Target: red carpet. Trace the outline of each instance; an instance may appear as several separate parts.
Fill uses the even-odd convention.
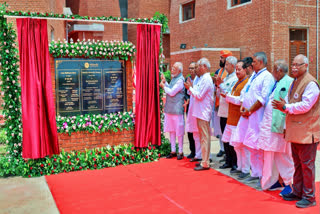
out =
[[[128,214],[143,213],[187,213],[214,214],[212,213],[281,214],[294,213],[315,214],[320,213],[319,200],[319,181],[317,184],[317,206],[312,208],[300,209],[296,208],[293,202],[286,202],[281,199],[277,192],[258,191],[243,184],[214,170],[195,172],[192,168],[194,164],[184,161],[161,159],[160,161],[151,163],[127,165],[99,170],[92,170],[47,176],[46,179],[58,208],[61,213],[124,213]]]

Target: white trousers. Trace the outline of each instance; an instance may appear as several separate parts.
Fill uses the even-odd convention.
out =
[[[237,155],[237,164],[238,168],[236,168],[244,173],[249,173],[250,171],[250,153],[247,147],[242,144],[242,145],[238,147],[234,147],[235,151]]]
[[[263,163],[263,150],[258,149],[253,149],[249,147],[246,147],[249,149],[250,153],[251,171],[251,176],[253,177],[257,177],[261,178],[262,177]]]
[[[195,158],[200,159],[201,159],[201,147],[200,140],[200,136],[199,132],[193,132],[193,136],[195,143],[195,149],[196,151]]]
[[[171,152],[176,152],[176,132],[170,132],[170,138],[171,148]],[[178,137],[179,153],[183,153],[183,140],[184,136],[182,135],[180,136],[178,136]]]
[[[263,190],[265,190],[271,187],[275,182],[279,180],[279,175],[280,175],[286,185],[292,184],[293,177],[294,171],[294,166],[293,159],[291,153],[291,147],[287,145],[287,151],[283,153],[283,152],[264,151],[264,160],[262,177],[261,182],[261,186]]]

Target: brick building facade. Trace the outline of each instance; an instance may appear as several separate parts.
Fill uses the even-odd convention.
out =
[[[310,63],[310,73],[316,77],[317,50],[316,43],[317,45],[316,28],[317,12],[316,1],[296,0],[294,1],[284,0],[197,0],[193,1],[187,0],[172,0],[170,11],[170,26],[171,34],[170,43],[171,63],[178,61],[183,61],[185,67],[190,62],[195,60],[195,52],[199,56],[208,56],[214,68],[218,68],[219,58],[218,51],[223,48],[238,50],[240,51],[234,55],[241,57],[252,56],[255,52],[262,51],[266,52],[268,57],[268,69],[271,69],[274,63],[278,59],[286,59],[291,65],[292,59],[297,53],[303,53],[308,56]],[[184,10],[188,5],[194,3],[194,16],[184,21]],[[186,49],[180,49],[180,44],[186,44]],[[185,55],[192,53],[194,55],[189,58]],[[231,5],[236,2],[241,3],[237,5]],[[305,33],[305,37],[300,35]]]
[[[22,11],[41,12],[49,12],[63,14],[63,9],[65,6],[65,1],[57,0],[18,0],[20,1],[14,0],[0,0],[1,4],[5,2],[8,4],[8,10]],[[53,39],[58,39],[58,38],[62,39],[65,38],[65,22],[63,21],[48,20],[48,26],[47,24],[48,32],[48,37],[49,41]],[[16,28],[16,20],[14,19],[9,18],[8,21],[13,23],[14,28]]]
[[[159,12],[165,14],[168,18],[170,24],[170,8],[171,0],[128,0],[128,17],[132,18],[135,17],[147,18],[152,17],[154,16],[155,12]],[[170,32],[166,32],[168,33],[163,34],[163,44],[165,60],[164,63],[169,65],[170,61]],[[137,34],[135,25],[131,25],[129,26],[128,27],[128,40],[136,44],[136,38]]]

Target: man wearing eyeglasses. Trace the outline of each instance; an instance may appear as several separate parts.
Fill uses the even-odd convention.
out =
[[[297,201],[295,206],[302,208],[308,207],[316,205],[315,196],[315,163],[317,148],[320,138],[320,103],[319,101],[320,87],[315,78],[308,73],[308,58],[305,56],[300,54],[295,57],[292,64],[292,75],[295,79],[291,85],[288,93],[285,99],[275,100],[273,102],[273,107],[286,113],[287,114],[286,123],[286,131],[285,138],[287,142],[291,142],[292,155],[294,163],[295,170],[293,178],[293,190],[291,193],[283,195],[283,199],[289,201]]]

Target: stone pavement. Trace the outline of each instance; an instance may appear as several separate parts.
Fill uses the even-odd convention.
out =
[[[7,178],[0,178],[0,214],[16,214],[20,213],[31,214],[54,214],[59,213],[50,191],[48,187],[44,176],[41,177],[33,178],[11,177]]]
[[[48,187],[44,176],[36,178],[26,178],[18,177],[0,178],[0,214],[8,214],[6,213],[15,214],[21,213],[30,214],[54,214],[59,213],[50,191]],[[216,155],[219,150],[219,143],[218,139],[214,138],[211,144],[211,157],[213,160],[211,167],[216,170],[230,177],[229,169],[218,169],[221,163],[217,162],[222,158],[217,158]],[[185,157],[190,153],[188,141],[185,135],[184,151]],[[320,169],[320,151],[317,151],[316,169]],[[320,181],[320,170],[316,170],[316,181]],[[254,188],[256,184],[250,184],[250,186]]]

